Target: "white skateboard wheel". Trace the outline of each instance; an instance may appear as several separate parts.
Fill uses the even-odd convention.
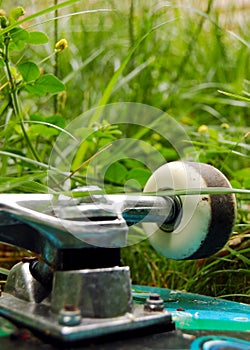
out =
[[[173,228],[172,232],[166,232],[163,225],[160,226],[155,223],[144,223],[143,227],[153,247],[165,257],[177,260],[196,259],[207,257],[212,255],[221,249],[227,242],[231,234],[235,220],[236,214],[236,202],[234,194],[209,194],[204,195],[190,195],[180,196],[180,200],[182,204],[182,209],[176,224]],[[185,189],[213,187],[231,187],[230,183],[224,175],[218,170],[212,166],[201,163],[175,161],[164,165],[155,171],[149,179],[144,189],[145,192],[155,192],[170,189]]]

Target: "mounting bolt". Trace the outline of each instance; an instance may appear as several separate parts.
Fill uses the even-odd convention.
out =
[[[58,319],[58,323],[65,326],[75,326],[80,324],[81,322],[81,313],[80,309],[76,306],[75,305],[67,304],[60,310]]]
[[[145,304],[144,305],[144,311],[149,312],[163,312],[165,309],[164,302],[162,298],[161,298],[159,294],[151,294],[146,300]]]

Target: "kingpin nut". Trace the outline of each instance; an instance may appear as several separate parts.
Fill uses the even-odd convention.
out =
[[[60,310],[59,314],[58,319],[59,324],[66,326],[75,326],[80,324],[81,322],[81,314],[80,310],[77,306],[73,305],[66,305]]]
[[[161,298],[159,294],[151,294],[146,300],[145,304],[144,305],[144,311],[149,312],[163,312],[165,308],[163,299]]]

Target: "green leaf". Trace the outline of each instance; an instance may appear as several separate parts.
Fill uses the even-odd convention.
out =
[[[169,161],[177,160],[178,158],[178,154],[175,149],[167,148],[163,147],[161,148],[161,152],[163,156],[163,157]],[[188,152],[188,150],[186,147],[186,151]]]
[[[30,116],[30,120],[31,122],[34,121],[47,123],[52,124],[61,128],[64,128],[66,125],[65,119],[63,117],[56,115],[46,116],[39,114],[33,114],[31,115]]]
[[[43,172],[36,172],[35,174],[19,176],[20,177],[6,177],[2,176],[0,179],[0,192],[11,192],[14,190],[20,189],[21,186],[26,185],[36,180],[43,180],[46,178],[47,172],[45,171],[41,171]]]
[[[20,28],[15,28],[10,31],[10,35],[12,40],[11,47],[11,49],[22,50],[27,42],[29,37],[29,33],[25,30]]]
[[[147,181],[151,175],[151,173],[149,170],[141,168],[133,168],[127,175],[127,179],[130,180],[134,180],[140,184],[140,185],[142,189],[145,185]]]
[[[0,67],[3,67],[5,65],[3,60],[4,59],[0,58]]]
[[[144,167],[143,163],[138,160],[129,158],[125,158],[123,161],[123,162],[127,169],[143,168],[144,168]]]
[[[62,127],[58,126],[59,125],[49,123],[45,121],[32,120],[29,121],[25,121],[25,123],[30,123],[43,125],[53,129],[57,130],[57,134],[61,133],[62,132],[66,134],[71,138],[77,142],[77,139],[70,133]],[[66,124],[64,120],[63,120],[63,125],[65,125]],[[60,117],[59,117],[57,118],[64,119]],[[62,123],[58,123],[58,124],[62,124]]]
[[[65,85],[56,77],[52,74],[47,74],[41,77],[39,82],[40,84],[44,84],[46,88],[46,92],[51,93],[57,93],[62,91],[65,90]]]
[[[243,183],[243,187],[247,189],[250,189],[250,178],[245,178],[247,179],[244,179]]]
[[[21,192],[32,193],[43,193],[47,194],[49,190],[48,186],[41,184],[35,181],[31,181],[23,184],[19,187],[19,189]],[[50,189],[50,191],[53,191],[53,189]]]
[[[40,75],[40,71],[38,67],[35,63],[31,62],[26,62],[19,65],[18,64],[18,69],[22,76],[25,81],[28,82],[34,81],[38,79]]]
[[[44,44],[48,43],[48,37],[45,33],[37,31],[33,31],[35,32],[29,32],[29,34],[28,43],[33,45],[37,45]]]
[[[1,267],[0,270],[0,274],[8,276],[9,272],[9,270]]]
[[[248,167],[249,168],[244,168],[235,172],[234,175],[236,180],[237,179],[238,181],[242,181],[242,184],[244,188],[250,188],[250,168]]]
[[[231,186],[234,188],[241,188],[242,186],[242,185],[239,181],[235,179],[231,179],[230,182]]]
[[[244,168],[242,169],[241,169],[235,172],[235,174],[234,174],[236,179],[245,180],[245,179],[249,179],[250,177],[250,168]]]
[[[63,117],[55,115],[49,116],[48,117],[40,114],[34,114],[30,116],[30,122],[35,124],[36,125],[32,125],[29,129],[29,132],[32,137],[39,135],[43,136],[46,138],[56,135],[65,130],[63,129],[66,125],[66,123]],[[74,138],[74,137],[69,134],[70,136]]]
[[[39,78],[32,84],[25,86],[26,90],[32,93],[39,95],[44,95],[48,93],[52,93],[52,94],[61,92],[61,91],[65,90],[65,85],[56,77],[52,74],[45,74]]]
[[[112,182],[116,183],[120,183],[124,178],[127,172],[127,169],[121,164],[117,162],[112,164],[111,165],[107,170],[105,174],[105,179]]]
[[[38,125],[32,125],[29,129],[29,131],[30,137],[35,138],[38,136],[42,136],[46,138],[47,139],[52,136],[58,135],[60,132],[56,129],[52,127],[49,127],[45,125],[41,125],[37,124]]]

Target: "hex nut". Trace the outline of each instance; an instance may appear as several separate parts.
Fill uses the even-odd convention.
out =
[[[75,326],[80,324],[82,318],[80,309],[77,306],[73,305],[66,305],[60,310],[58,318],[58,323],[65,326]]]
[[[144,305],[144,311],[149,312],[163,312],[165,309],[164,302],[162,298],[161,298],[159,294],[151,294],[146,300],[145,304]]]

